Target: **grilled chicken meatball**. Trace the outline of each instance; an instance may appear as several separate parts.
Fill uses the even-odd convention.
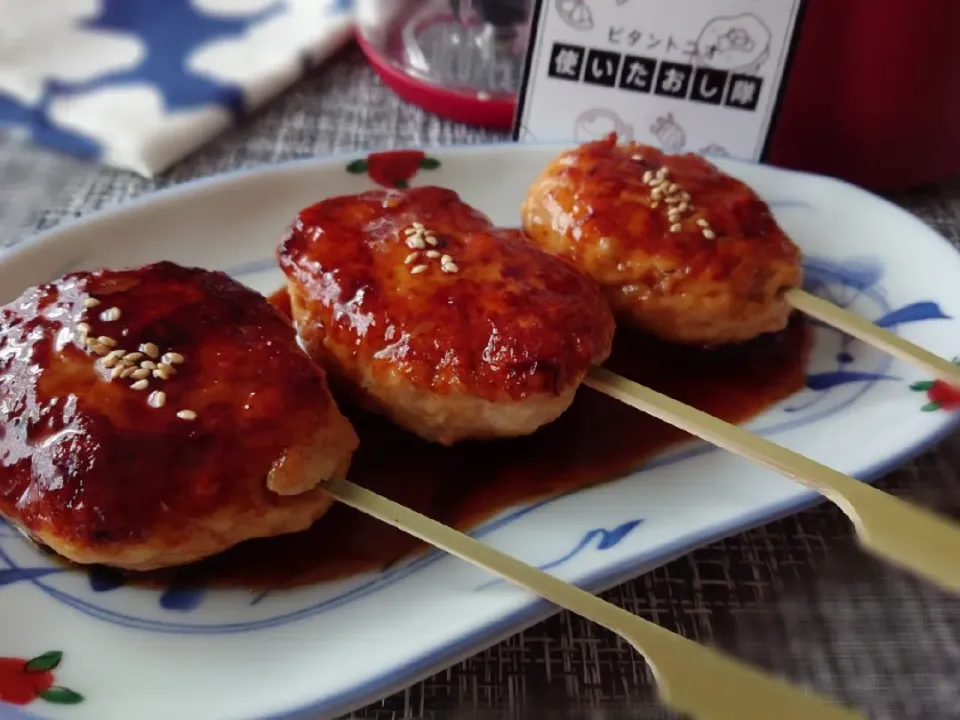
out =
[[[359,440],[329,393],[324,373],[299,347],[293,327],[262,296],[218,273],[163,262],[134,269],[76,273],[27,291],[0,311],[0,515],[59,554],[77,563],[97,563],[139,571],[190,562],[219,552],[243,540],[303,530],[328,509],[332,501],[320,484],[345,474]]]
[[[556,418],[571,404],[577,387],[592,364],[604,362],[610,352],[615,320],[595,283],[564,262],[535,248],[515,230],[496,229],[489,219],[463,202],[455,192],[437,187],[422,187],[403,191],[375,191],[325,200],[301,211],[278,247],[278,260],[288,279],[293,315],[305,347],[330,373],[331,383],[338,381],[364,404],[425,439],[447,445],[462,440],[525,435]]]
[[[699,155],[668,155],[656,149],[632,143],[618,146],[615,135],[565,152],[555,159],[531,186],[522,207],[523,230],[540,248],[566,259],[600,283],[619,321],[678,343],[711,345],[737,342],[785,328],[790,311],[782,293],[802,282],[801,254],[776,223],[767,205],[745,184],[725,174]]]

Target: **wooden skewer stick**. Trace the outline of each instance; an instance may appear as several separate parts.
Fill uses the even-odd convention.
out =
[[[806,457],[602,368],[594,368],[586,378],[584,384],[719,447],[773,470],[817,491],[840,507],[853,522],[861,545],[873,554],[955,593],[960,593],[960,525],[917,506],[908,503]]]
[[[946,360],[892,333],[857,315],[799,289],[790,289],[785,296],[791,307],[897,358],[931,373],[935,377],[954,386],[960,387],[960,366]]]
[[[656,677],[661,699],[675,710],[703,720],[836,720],[851,720],[862,716],[751,668],[710,648],[699,645],[615,606],[593,595],[388,499],[346,481],[336,481],[325,488],[338,500],[522,587],[556,604],[593,621],[621,636],[645,657]]]

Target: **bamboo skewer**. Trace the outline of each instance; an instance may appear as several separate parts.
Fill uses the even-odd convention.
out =
[[[721,448],[771,469],[819,492],[840,507],[854,524],[861,545],[873,554],[955,593],[960,593],[960,525],[917,506],[908,503],[806,457],[602,368],[594,368],[584,381],[585,385],[638,409]]]
[[[675,710],[703,720],[811,720],[851,720],[862,716],[751,668],[710,648],[699,645],[615,606],[589,593],[401,505],[347,481],[336,481],[325,488],[339,501],[400,529],[466,561],[485,569],[550,601],[597,623],[622,637],[646,658],[657,681],[661,699]]]
[[[791,307],[884,352],[933,374],[936,378],[960,388],[960,366],[946,360],[880,327],[869,321],[820,298],[798,289],[790,289],[785,296]]]

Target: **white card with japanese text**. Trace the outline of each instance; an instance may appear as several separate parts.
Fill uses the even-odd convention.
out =
[[[531,44],[515,122],[514,138],[521,142],[586,142],[616,131],[622,141],[632,140],[674,152],[692,152],[761,161],[771,128],[804,0],[538,0],[531,28]]]

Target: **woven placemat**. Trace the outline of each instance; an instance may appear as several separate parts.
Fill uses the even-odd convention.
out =
[[[706,547],[606,593],[609,600],[686,636],[717,645],[742,658],[861,708],[872,718],[896,720],[960,718],[960,602],[880,565],[858,551],[847,520],[832,506],[825,505]],[[115,205],[143,193],[205,175],[335,152],[502,141],[504,136],[442,121],[400,101],[372,75],[358,52],[350,49],[253,118],[153,182],[32,148],[18,139],[0,134],[0,246],[8,246],[70,218]],[[614,636],[566,612],[561,614],[429,679],[350,716],[369,720],[527,718],[587,718],[595,720],[672,717],[655,703],[653,684],[641,659]],[[935,450],[880,481],[884,489],[960,517],[960,435],[954,435]],[[890,197],[960,246],[960,183],[960,179]]]

